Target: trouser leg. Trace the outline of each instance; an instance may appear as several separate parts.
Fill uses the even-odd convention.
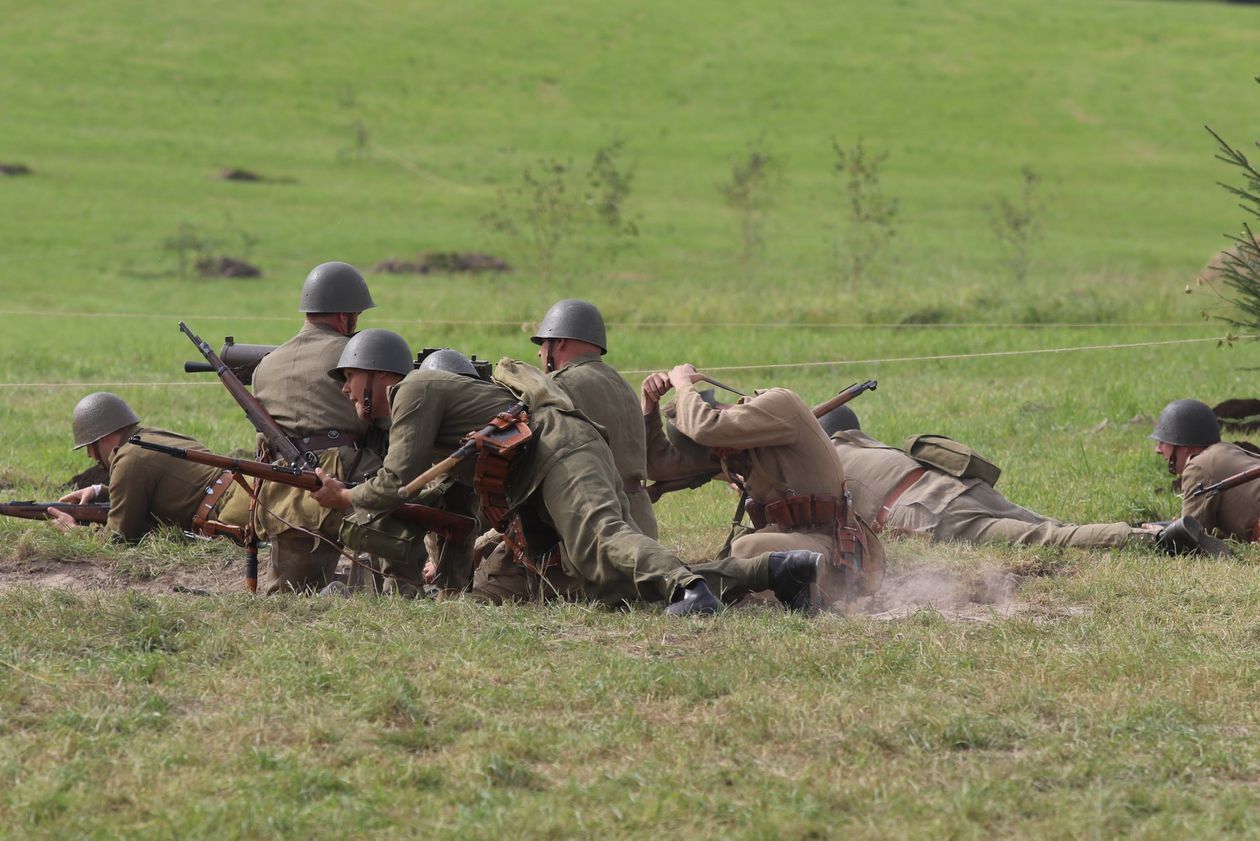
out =
[[[975,542],[1000,542],[1022,545],[1048,545],[1087,548],[1111,548],[1126,545],[1132,529],[1127,523],[1069,525],[1033,512],[1012,503],[988,485],[977,485],[947,505],[934,532],[935,539]]]
[[[293,530],[287,530],[272,536],[269,560],[262,589],[265,594],[270,595],[282,592],[301,592],[318,591],[332,581],[341,555],[337,547],[304,532]]]
[[[659,529],[650,498],[644,489],[640,489],[628,494],[632,524],[643,534],[655,540],[659,538]]]

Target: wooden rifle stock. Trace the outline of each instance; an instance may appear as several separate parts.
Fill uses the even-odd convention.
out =
[[[54,502],[15,501],[0,504],[0,515],[33,520],[43,520],[52,519],[48,509],[54,509],[68,513],[80,524],[92,523],[104,524],[108,521],[109,503],[85,503],[81,504]]]
[[[877,389],[878,380],[869,380],[862,383],[855,383],[844,389],[835,396],[825,402],[814,407],[813,413],[816,418],[820,418],[829,412],[848,402],[868,390],[872,391]]]
[[[1232,475],[1209,485],[1199,484],[1186,498],[1191,499],[1206,495],[1214,495],[1260,478],[1260,465],[1256,466]]]
[[[252,395],[241,381],[205,341],[195,334],[181,320],[178,327],[198,349],[212,367],[227,390],[242,409],[257,431],[263,435],[272,451],[284,459],[291,466],[295,468],[303,464],[313,467],[319,464],[319,457],[311,451],[301,449],[289,438],[257,399]]]
[[[314,471],[275,465],[262,462],[219,455],[202,451],[171,447],[146,441],[137,436],[131,436],[129,442],[148,450],[233,472],[241,475],[296,487],[309,491],[318,490],[324,483]],[[420,525],[428,530],[456,541],[462,541],[471,531],[475,522],[472,518],[429,506],[417,504],[404,504],[391,512],[390,516]]]

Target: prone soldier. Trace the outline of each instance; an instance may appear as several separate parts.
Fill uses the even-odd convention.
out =
[[[97,392],[83,397],[74,408],[72,419],[74,449],[83,449],[109,473],[108,486],[95,485],[66,494],[60,501],[78,504],[107,501],[110,505],[106,529],[123,540],[133,543],[164,524],[208,536],[225,535],[239,541],[243,539],[243,519],[227,523],[221,513],[234,496],[244,497],[232,480],[230,472],[189,462],[177,462],[127,442],[133,434],[169,446],[206,451],[200,443],[189,437],[162,429],[142,427],[138,416],[122,398],[109,392]],[[74,527],[75,519],[61,510],[48,509],[51,522],[60,528]]]

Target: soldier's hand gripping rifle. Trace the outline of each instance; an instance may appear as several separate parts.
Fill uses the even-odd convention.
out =
[[[514,453],[533,436],[528,424],[527,406],[522,400],[495,416],[483,429],[468,434],[462,444],[446,458],[431,467],[398,490],[400,498],[409,498],[430,482],[454,469],[462,460],[488,446],[504,457],[504,466]],[[498,477],[505,485],[507,476]]]
[[[136,435],[128,440],[132,444],[173,457],[211,466],[240,475],[288,485],[311,491],[319,489],[324,483],[314,471],[225,456],[194,450],[171,447],[146,441]],[[456,542],[462,541],[471,531],[475,522],[472,518],[424,505],[404,504],[389,515],[419,525],[425,529]]]
[[[45,520],[52,519],[48,509],[53,509],[67,513],[80,525],[92,523],[104,524],[108,521],[109,503],[79,503],[15,501],[0,504],[0,515],[33,520]]]
[[[293,468],[299,468],[304,465],[314,467],[320,463],[317,453],[299,447],[289,438],[257,399],[252,395],[241,381],[205,341],[195,334],[181,321],[178,327],[192,342],[202,354],[258,432],[264,436],[271,451],[282,458]]]
[[[1201,483],[1187,495],[1186,499],[1192,499],[1206,495],[1215,495],[1243,484],[1245,484],[1260,478],[1260,465],[1253,467],[1227,477],[1217,482],[1207,485]]]

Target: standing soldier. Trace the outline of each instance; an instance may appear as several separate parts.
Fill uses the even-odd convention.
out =
[[[539,355],[545,370],[559,383],[572,400],[577,410],[604,429],[625,491],[630,502],[632,520],[642,533],[654,539],[659,535],[651,501],[643,487],[646,476],[646,449],[644,427],[639,421],[639,401],[631,385],[600,358],[607,353],[606,328],[601,312],[593,305],[585,301],[569,299],[558,302],[548,310],[531,341],[540,346]]]
[[[1210,407],[1198,400],[1180,399],[1170,403],[1162,410],[1150,438],[1158,442],[1156,452],[1165,459],[1170,473],[1179,477],[1183,495],[1182,514],[1197,520],[1204,529],[1221,537],[1244,541],[1260,541],[1260,481],[1249,482],[1221,492],[1191,498],[1190,493],[1200,485],[1209,485],[1260,464],[1260,457],[1237,445],[1221,442],[1219,422]]]
[[[299,441],[305,449],[320,453],[320,466],[330,475],[356,482],[380,468],[380,459],[365,439],[371,425],[357,415],[353,404],[340,393],[340,384],[327,375],[337,365],[362,312],[375,306],[363,276],[352,266],[342,262],[328,262],[315,267],[305,280],[298,310],[306,316],[301,332],[264,357],[253,374],[254,394],[288,436]],[[320,590],[332,580],[341,554],[338,548],[320,539],[336,540],[341,513],[318,507],[301,489],[265,482],[259,494],[258,511],[259,534],[271,536],[271,555],[265,592]]]
[[[81,399],[73,411],[72,424],[76,450],[86,448],[88,454],[109,473],[108,486],[95,485],[66,494],[60,501],[78,504],[109,502],[108,530],[127,542],[134,542],[164,524],[207,535],[222,534],[242,539],[241,529],[221,524],[218,513],[239,488],[232,482],[230,471],[169,457],[128,443],[130,436],[141,435],[146,440],[173,447],[205,451],[204,447],[192,438],[165,430],[142,427],[138,416],[122,398],[109,392],[96,392]],[[75,525],[74,518],[64,512],[49,508],[54,525],[63,528]]]

